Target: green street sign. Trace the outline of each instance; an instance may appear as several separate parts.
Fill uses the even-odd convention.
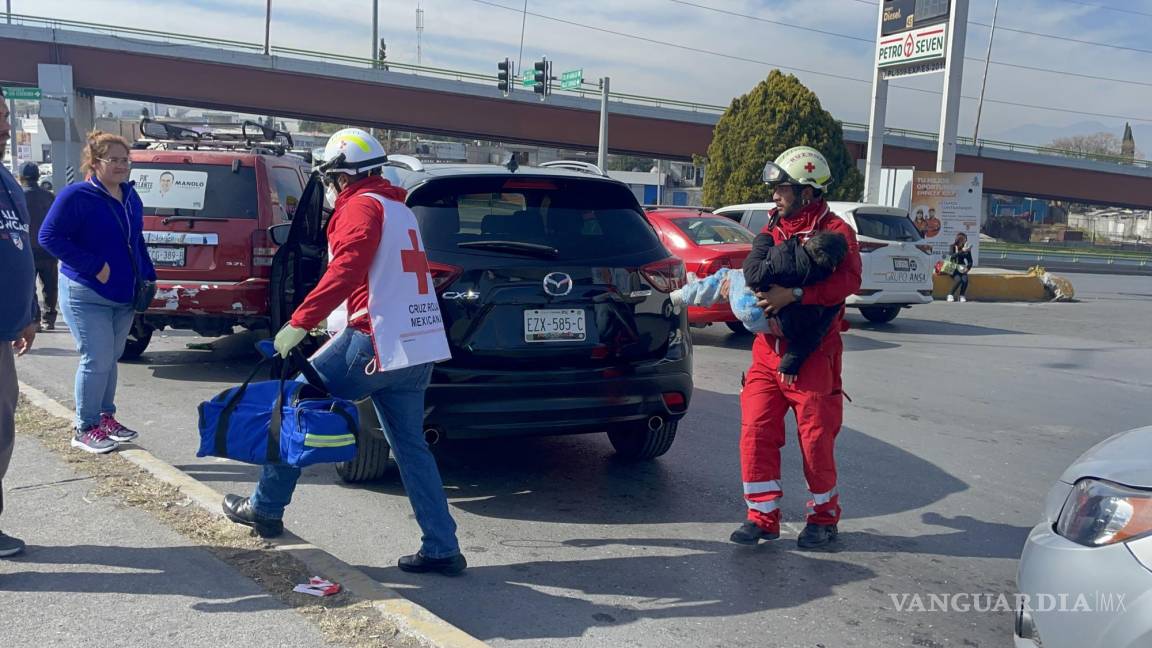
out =
[[[525,77],[520,80],[521,86],[531,88],[534,84],[534,78],[530,77]]]
[[[562,73],[560,77],[561,87],[563,89],[579,89],[583,82],[583,72],[582,68],[577,70],[567,71]]]
[[[12,100],[28,100],[37,101],[41,100],[42,92],[40,88],[36,87],[31,88],[25,87],[7,87],[3,87],[5,98]]]

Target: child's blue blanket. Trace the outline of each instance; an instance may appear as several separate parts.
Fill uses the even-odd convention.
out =
[[[747,288],[742,270],[723,268],[706,278],[689,281],[686,286],[674,293],[674,301],[688,305],[709,307],[725,298],[720,293],[721,284],[726,277],[729,284],[728,301],[733,312],[749,331],[756,333],[770,333],[770,326],[763,310],[756,306],[757,299],[751,290]]]

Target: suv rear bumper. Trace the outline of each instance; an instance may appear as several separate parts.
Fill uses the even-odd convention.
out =
[[[425,427],[437,428],[446,439],[558,435],[602,432],[622,424],[643,424],[654,415],[677,421],[687,411],[693,388],[690,360],[662,362],[625,376],[611,376],[611,369],[585,371],[481,372],[444,366],[437,367],[426,395]],[[666,393],[682,394],[683,405],[671,409],[663,398]]]
[[[253,278],[237,282],[202,282],[190,281],[182,282],[162,281],[158,282],[156,295],[146,315],[173,317],[192,316],[196,317],[213,316],[239,320],[257,316],[268,317],[269,280],[261,278]]]

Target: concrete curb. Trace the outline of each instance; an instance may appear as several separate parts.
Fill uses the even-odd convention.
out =
[[[322,549],[285,530],[284,536],[268,541],[276,551],[287,552],[307,566],[311,572],[338,583],[361,600],[367,601],[388,620],[396,625],[400,633],[432,648],[485,648],[486,644],[440,618],[425,608],[404,598],[400,594],[376,581],[366,574]],[[223,516],[221,506],[223,495],[143,449],[135,448],[118,451],[119,455],[164,482],[175,487],[208,512]],[[20,391],[31,403],[57,417],[72,420],[74,413],[39,390],[19,381]]]

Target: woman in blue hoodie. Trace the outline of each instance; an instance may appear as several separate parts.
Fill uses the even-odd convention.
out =
[[[88,452],[105,453],[114,450],[120,442],[132,441],[138,433],[117,422],[115,402],[118,357],[122,354],[134,319],[133,301],[138,280],[155,281],[156,275],[143,239],[142,203],[129,179],[131,165],[128,142],[122,137],[94,130],[87,139],[82,168],[87,180],[65,187],[57,197],[40,230],[38,238],[41,246],[61,261],[59,284],[60,311],[74,338],[81,357],[75,380],[76,426],[71,445]]]

